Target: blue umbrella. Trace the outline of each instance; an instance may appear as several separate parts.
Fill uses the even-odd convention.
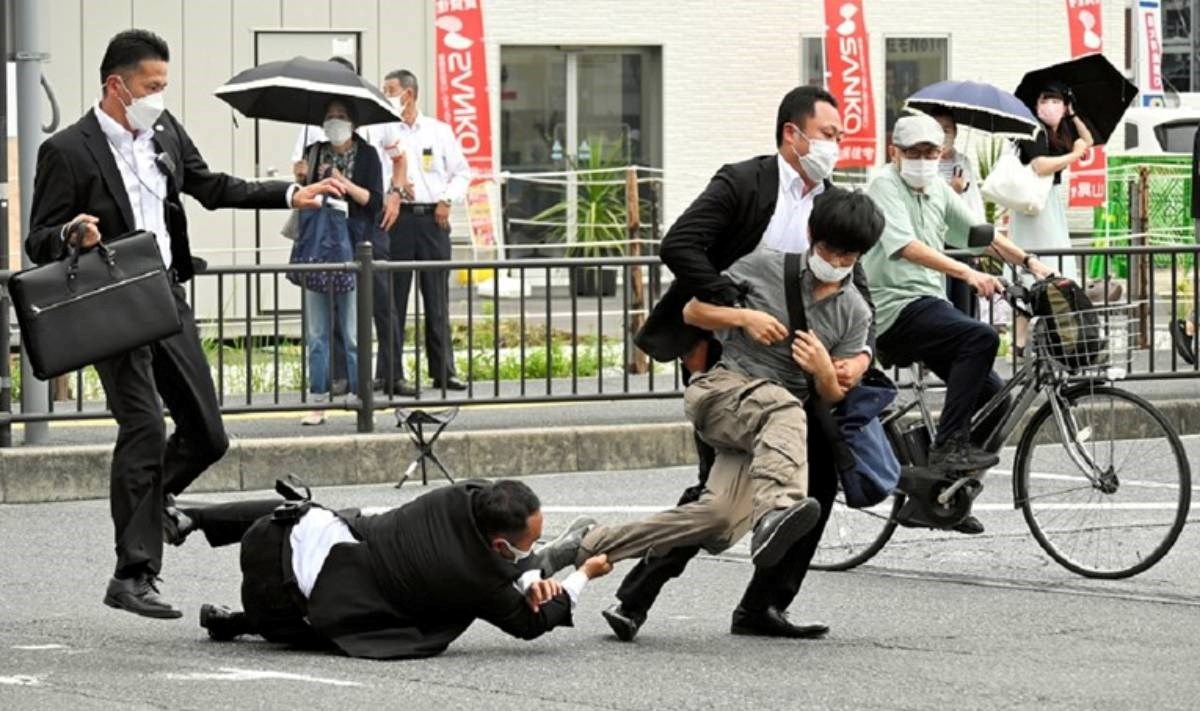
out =
[[[1039,127],[1039,123],[1026,104],[1012,94],[992,85],[980,82],[951,80],[936,83],[921,89],[908,98],[904,107],[930,114],[940,109],[952,111],[956,124],[969,126],[989,133],[1026,137],[1032,137]]]

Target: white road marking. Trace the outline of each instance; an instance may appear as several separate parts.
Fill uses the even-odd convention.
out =
[[[36,677],[28,675],[15,675],[13,676],[0,676],[0,685],[29,686],[37,686],[41,684],[41,680]]]
[[[13,645],[11,649],[27,651],[39,651],[48,650],[67,649],[67,645],[57,644],[42,644],[38,645]]]
[[[363,685],[357,682],[318,677],[308,675],[273,671],[252,670],[233,668],[219,668],[219,673],[196,672],[183,674],[169,673],[165,675],[167,679],[190,681],[246,681],[279,680],[305,682],[344,687],[357,687]]]
[[[1138,480],[1130,480],[1122,478],[1120,483],[1125,486],[1147,488],[1177,489],[1179,485],[1160,482],[1153,482]],[[1086,480],[1082,475],[1074,475],[1056,474],[1033,472],[1030,477],[1036,479],[1082,482]],[[1012,470],[1004,469],[992,469],[985,474],[985,478],[992,475],[1010,477],[1014,476]],[[1191,487],[1193,491],[1200,492],[1200,485]]]
[[[1178,504],[1171,502],[1122,502],[1120,503],[1041,503],[1036,507],[1040,510],[1174,510]],[[542,506],[542,512],[549,513],[578,514],[582,513],[599,514],[607,513],[628,514],[654,513],[671,508],[668,506],[617,505],[609,506],[565,506]],[[1011,503],[977,503],[972,506],[972,511],[1010,511],[1015,509]],[[875,507],[871,510],[883,512],[886,507]]]

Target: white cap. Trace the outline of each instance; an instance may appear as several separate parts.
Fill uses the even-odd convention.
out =
[[[912,147],[922,143],[927,143],[937,146],[941,146],[945,136],[944,131],[939,123],[933,117],[923,114],[900,117],[893,128],[892,141],[893,145],[903,149]]]

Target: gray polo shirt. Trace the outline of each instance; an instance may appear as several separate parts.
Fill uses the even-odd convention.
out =
[[[808,326],[835,359],[853,357],[865,351],[872,315],[866,300],[847,278],[835,293],[814,304],[815,279],[807,268],[807,253],[802,258],[802,289]],[[803,400],[807,395],[806,373],[791,359],[791,336],[768,347],[755,341],[741,329],[720,329],[715,335],[724,347],[719,365],[750,377],[771,379]],[[747,285],[748,291],[744,307],[771,314],[790,330],[784,276],[786,253],[761,246],[736,262],[724,274],[734,281]]]

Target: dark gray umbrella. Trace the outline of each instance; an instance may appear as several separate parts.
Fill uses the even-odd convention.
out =
[[[296,57],[290,60],[271,62],[243,71],[214,91],[215,95],[249,118],[273,120],[288,123],[319,125],[323,123],[326,105],[334,98],[349,105],[356,116],[356,125],[364,125],[392,122],[400,120],[385,95],[348,68],[336,62]]]
[[[1037,119],[1017,97],[992,85],[980,82],[951,80],[941,82],[922,88],[906,100],[905,107],[928,113],[941,109],[952,112],[956,124],[968,126],[996,134],[1031,137],[1039,127]]]

